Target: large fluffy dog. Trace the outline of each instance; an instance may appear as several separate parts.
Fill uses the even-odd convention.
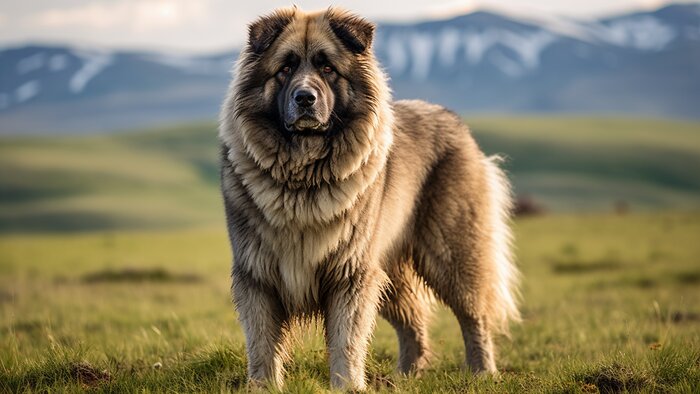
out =
[[[372,52],[373,24],[336,8],[313,14],[294,8],[279,10],[250,24],[249,40],[238,61],[234,79],[221,113],[220,134],[223,148],[222,187],[233,254],[233,295],[246,337],[249,380],[282,385],[290,324],[317,315],[324,319],[332,385],[337,388],[362,389],[365,385],[365,355],[378,311],[396,328],[400,345],[399,370],[407,372],[424,368],[429,353],[427,331],[432,296],[446,303],[458,318],[465,340],[467,365],[473,372],[496,372],[492,336],[518,315],[513,293],[516,273],[510,257],[508,219],[510,197],[508,183],[492,159],[485,157],[458,116],[439,106],[417,101],[392,102],[386,80]]]

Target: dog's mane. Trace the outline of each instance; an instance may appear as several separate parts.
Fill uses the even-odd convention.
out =
[[[263,116],[255,88],[260,86],[260,67],[264,57],[247,48],[241,54],[235,70],[235,77],[225,101],[219,132],[220,138],[228,152],[228,160],[235,164],[251,196],[271,223],[283,223],[294,219],[301,224],[328,221],[351,207],[358,196],[373,182],[384,167],[393,136],[393,113],[389,102],[391,98],[387,80],[372,52],[355,57],[360,63],[353,78],[362,89],[356,97],[355,107],[361,109],[347,123],[339,126],[326,136],[285,135],[279,128],[279,124],[268,116]]]

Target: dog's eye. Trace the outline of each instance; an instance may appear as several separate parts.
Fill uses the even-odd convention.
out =
[[[323,72],[328,74],[334,71],[331,65],[325,65],[322,69]]]
[[[289,74],[291,71],[291,67],[289,66],[283,66],[280,70],[279,72],[283,74]]]

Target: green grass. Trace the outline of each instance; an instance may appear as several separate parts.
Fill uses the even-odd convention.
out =
[[[229,251],[218,189],[217,163],[219,156],[214,123],[206,123],[112,135],[16,138],[0,138],[0,392],[167,392],[209,392],[246,390],[244,339],[229,297]],[[518,219],[516,223],[518,261],[523,273],[523,323],[513,327],[511,338],[499,338],[501,376],[497,379],[472,377],[462,369],[463,347],[456,321],[446,309],[438,305],[431,330],[435,355],[431,368],[419,379],[396,374],[397,341],[388,323],[379,320],[367,368],[373,390],[407,392],[697,392],[700,382],[700,242],[700,123],[596,118],[500,118],[468,118],[479,142],[488,153],[506,153],[507,167],[520,195],[530,196],[553,214]],[[299,343],[288,367],[287,392],[326,391],[329,383],[325,349],[317,326],[298,330]],[[615,202],[625,202],[631,208],[628,215],[611,215]]]
[[[0,232],[108,229],[179,228],[220,223],[222,208],[217,188],[219,156],[215,123],[202,123],[154,130],[146,130],[113,135],[21,138],[0,138]],[[530,197],[550,211],[561,212],[611,211],[616,203],[625,202],[632,210],[699,208],[700,201],[700,123],[650,120],[556,117],[552,118],[493,117],[467,119],[481,145],[490,153],[504,153],[508,158],[506,165],[519,195]]]
[[[180,227],[220,221],[222,209],[217,187],[219,151],[214,124],[206,124],[115,135],[68,137],[43,137],[0,140],[0,231],[115,229],[119,228],[147,228]]]
[[[545,118],[502,117],[467,119],[484,149],[490,152],[502,152],[511,159],[507,162],[516,191],[521,195],[528,195],[554,211],[568,211],[610,210],[615,202],[625,202],[635,209],[672,207],[676,209],[697,207],[700,195],[700,173],[694,169],[700,168],[700,123],[636,119],[558,117]]]
[[[430,369],[420,378],[403,377],[394,372],[397,355],[397,342],[388,324],[381,319],[375,333],[368,370],[371,387],[378,391],[418,392],[609,392],[632,391],[655,392],[695,392],[700,385],[700,242],[700,213],[637,213],[629,215],[552,215],[519,219],[516,223],[517,255],[523,275],[523,323],[513,327],[510,339],[499,338],[501,379],[471,377],[462,368],[463,349],[456,321],[446,309],[438,306],[431,331],[436,356]],[[183,230],[100,231],[91,233],[2,235],[0,241],[0,392],[46,391],[153,392],[237,391],[246,389],[244,341],[229,298],[229,251],[223,224]],[[292,392],[326,391],[329,386],[328,370],[322,338],[316,328],[298,331],[299,343],[288,368],[286,389]]]

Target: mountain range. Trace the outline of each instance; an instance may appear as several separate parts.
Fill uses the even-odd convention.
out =
[[[632,13],[588,21],[548,17],[520,16],[480,11],[448,19],[407,24],[379,23],[373,49],[390,76],[395,98],[420,98],[439,103],[461,113],[539,113],[620,114],[649,117],[700,119],[700,4],[674,4],[653,11]],[[104,131],[215,118],[229,81],[238,50],[207,56],[172,55],[154,52],[116,51],[68,46],[30,45],[0,49],[0,134],[83,132]]]

